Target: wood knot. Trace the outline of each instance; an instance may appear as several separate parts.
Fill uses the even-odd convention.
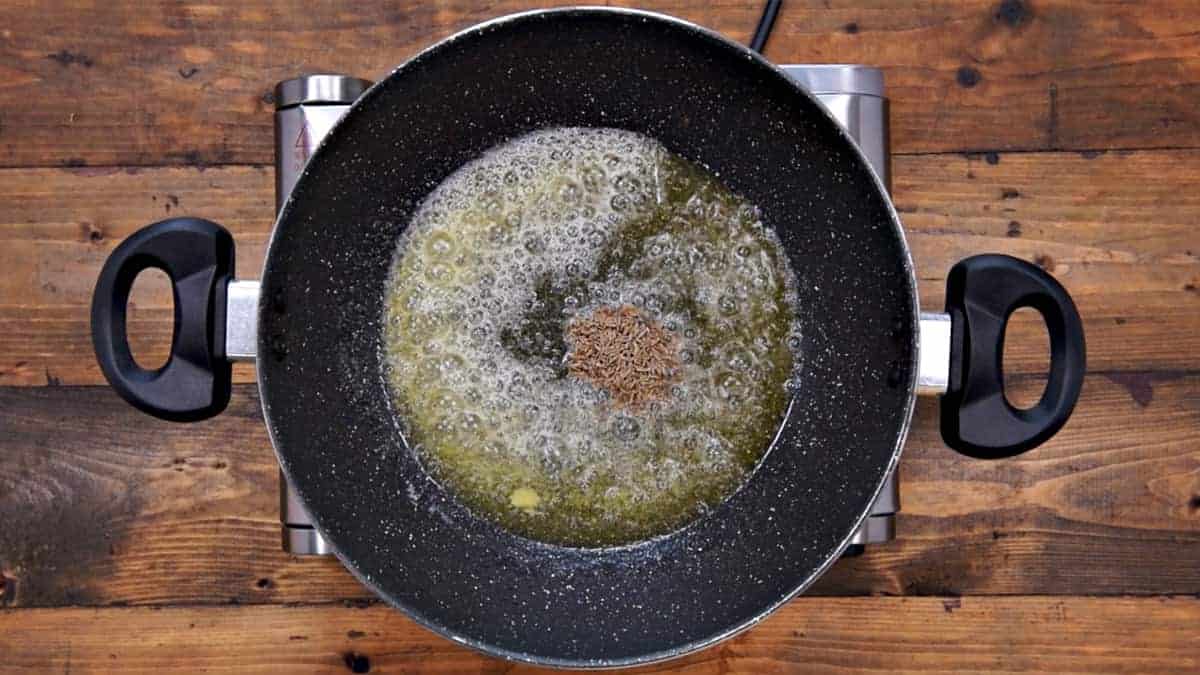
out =
[[[105,237],[102,227],[90,222],[82,222],[80,225],[80,230],[84,241],[88,241],[94,243],[98,243],[103,241]]]
[[[77,64],[86,68],[91,68],[94,64],[94,60],[86,54],[80,53],[74,53],[62,48],[59,52],[46,55],[47,58],[56,62],[61,66],[66,67],[73,64]]]
[[[969,66],[961,66],[956,73],[956,80],[959,86],[966,88],[974,88],[982,79],[982,74],[976,69]]]
[[[354,673],[366,673],[370,672],[371,668],[369,657],[355,652],[348,652],[343,655],[344,662],[348,670]]]
[[[994,16],[995,20],[1012,28],[1017,28],[1029,18],[1030,12],[1026,4],[1021,0],[1002,0],[995,10]]]

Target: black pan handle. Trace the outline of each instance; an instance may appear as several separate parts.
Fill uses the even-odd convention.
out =
[[[226,286],[234,274],[235,247],[232,236],[218,224],[195,218],[173,218],[148,225],[122,242],[105,261],[93,295],[91,318],[93,344],[99,365],[112,387],[130,404],[158,418],[175,421],[196,421],[214,416],[226,408],[231,392],[231,363],[225,359],[224,346]],[[148,268],[162,269],[170,278],[174,297],[174,326],[170,356],[164,366],[155,370],[143,369],[134,361],[126,335],[126,311],[129,294],[136,275]]]
[[[953,267],[947,279],[946,310],[951,316],[951,346],[949,386],[941,401],[941,432],[947,445],[965,455],[983,459],[1008,458],[1034,448],[1054,435],[1067,421],[1078,399],[1085,372],[1085,344],[1082,324],[1073,301],[1060,283],[1036,265],[1009,256],[989,254],[966,258]],[[1025,411],[1014,407],[1004,397],[1002,365],[1003,345],[1006,325],[1014,309],[1031,307],[1043,314],[1050,340],[1051,354],[1048,382],[1040,402]]]

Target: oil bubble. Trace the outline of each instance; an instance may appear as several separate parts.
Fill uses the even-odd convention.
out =
[[[637,439],[641,430],[639,423],[633,417],[627,416],[618,416],[613,423],[613,432],[620,440],[628,442]]]

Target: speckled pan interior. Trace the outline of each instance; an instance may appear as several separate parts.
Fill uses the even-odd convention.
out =
[[[570,666],[608,666],[658,660],[700,648],[751,624],[812,581],[833,560],[875,496],[903,441],[912,402],[916,320],[913,278],[898,221],[864,161],[818,104],[776,70],[735,43],[681,22],[639,13],[598,10],[566,10],[519,15],[447,39],[401,67],[366,94],[329,136],[296,185],[271,243],[263,282],[258,369],[266,417],[284,472],[345,564],[383,598],[445,636],[507,658]],[[424,474],[400,432],[383,381],[380,342],[383,288],[397,237],[424,196],[453,170],[497,143],[537,128],[564,125],[621,127],[656,137],[674,152],[709,166],[727,185],[763,208],[767,223],[779,232],[799,281],[804,379],[772,448],[746,485],[712,513],[670,536],[615,550],[566,549],[522,539],[474,516]]]

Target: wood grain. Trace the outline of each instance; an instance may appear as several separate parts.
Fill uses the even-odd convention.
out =
[[[694,674],[811,672],[830,673],[871,672],[904,673],[914,672],[1193,673],[1200,667],[1200,641],[1196,640],[1200,603],[1196,598],[1102,598],[983,598],[797,599],[748,632],[728,642],[677,661],[626,671],[631,673],[676,672]],[[29,610],[0,612],[0,672],[106,673],[111,671],[168,673],[401,672],[411,675],[454,673],[538,673],[553,672],[485,657],[431,633],[391,609],[379,605],[363,608],[297,606],[283,607],[134,608]]]
[[[277,467],[259,413],[254,386],[242,385],[226,414],[204,423],[181,425],[152,420],[130,408],[104,387],[0,388],[0,571],[8,580],[0,601],[11,606],[307,602],[368,599],[372,596],[332,559],[293,558],[278,549]],[[899,519],[900,540],[838,564],[810,592],[821,595],[1131,594],[1200,593],[1200,441],[1200,374],[1132,374],[1088,377],[1076,415],[1052,442],[1016,460],[983,463],[958,456],[940,444],[934,401],[922,400],[901,468],[903,511]],[[1017,388],[1041,386],[1035,378],[1023,378]]]
[[[907,2],[789,0],[767,47],[768,59],[784,62],[864,62],[884,67],[892,106],[895,195],[919,271],[923,306],[940,308],[945,272],[962,256],[1003,251],[1039,263],[1064,281],[1085,318],[1091,371],[1072,422],[1050,443],[1014,461],[978,462],[958,457],[939,442],[934,401],[921,401],[901,468],[900,540],[836,564],[811,591],[753,630],[715,649],[645,672],[729,673],[886,671],[1198,672],[1200,666],[1200,457],[1200,234],[1200,192],[1200,13],[1186,0],[1102,4],[1075,0],[942,0]],[[375,78],[452,31],[528,5],[504,1],[360,2],[117,0],[106,2],[0,2],[0,671],[75,672],[534,672],[467,652],[378,603],[333,559],[289,557],[278,546],[277,473],[252,384],[239,384],[226,414],[196,425],[168,425],[135,412],[104,385],[90,349],[87,311],[98,267],[116,242],[153,220],[185,213],[217,220],[236,232],[241,277],[257,277],[272,219],[272,85],[297,73],[335,70]],[[139,360],[161,361],[171,334],[169,291],[163,283],[139,283],[130,310],[130,338]],[[745,42],[756,20],[761,0],[655,0],[637,5],[678,15]],[[1010,327],[1005,359],[1011,399],[1033,401],[1043,382],[1045,339],[1034,318]],[[253,367],[238,365],[235,381],[253,382]]]
[[[1092,369],[1103,371],[1193,369],[1200,344],[1200,244],[1194,223],[1200,222],[1200,196],[1194,188],[1194,176],[1200,173],[1199,150],[1120,153],[1019,153],[914,156],[895,158],[895,195],[919,271],[923,306],[941,308],[945,273],[958,259],[981,252],[1004,252],[1041,263],[1059,277],[1074,296],[1085,321]],[[0,348],[0,385],[103,384],[89,344],[88,309],[94,280],[109,250],[138,228],[163,217],[181,214],[201,216],[223,223],[234,232],[238,242],[238,274],[244,278],[257,278],[272,220],[271,171],[258,167],[0,170]],[[161,362],[171,339],[170,290],[162,283],[134,296],[129,333],[136,354]],[[1011,331],[1008,367],[1015,372],[1039,372],[1045,359],[1037,322],[1023,322]],[[253,382],[251,367],[238,367],[237,381]]]
[[[271,87],[278,80],[304,72],[341,71],[376,79],[433,41],[478,22],[530,6],[515,0],[485,3],[455,0],[416,3],[360,2],[353,5],[265,0],[203,4],[161,0],[120,0],[102,3],[3,3],[0,14],[0,166],[215,164],[268,164],[271,160]],[[987,0],[881,3],[866,0],[832,3],[789,1],[768,44],[767,57],[778,63],[869,63],[885,68],[893,110],[893,144],[898,153],[991,150],[1158,148],[1200,147],[1200,16],[1187,0],[1166,0],[1097,6],[1082,0]],[[684,17],[744,42],[755,24],[762,2],[751,0],[700,3],[660,0],[627,3]]]

